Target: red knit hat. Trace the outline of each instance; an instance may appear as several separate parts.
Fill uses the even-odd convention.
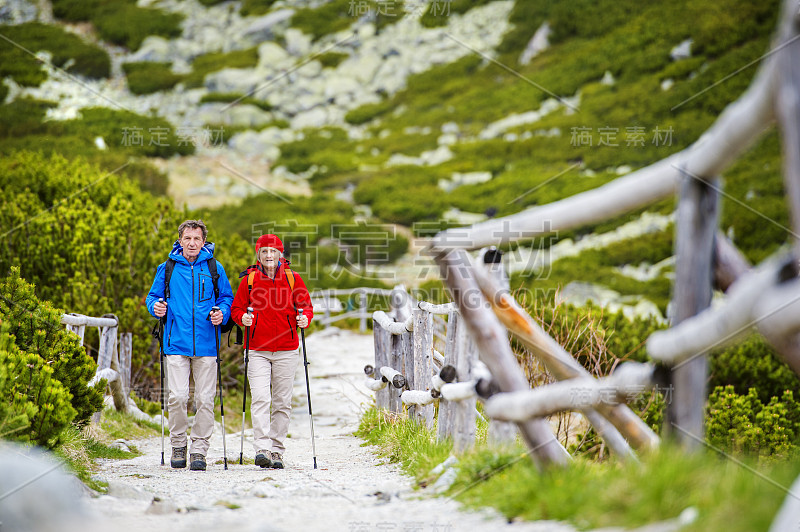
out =
[[[258,238],[257,242],[255,246],[255,252],[258,253],[261,247],[270,247],[279,250],[282,254],[284,251],[284,246],[282,242],[276,235],[272,234],[264,234]]]

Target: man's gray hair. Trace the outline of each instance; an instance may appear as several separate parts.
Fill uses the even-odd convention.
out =
[[[180,224],[178,229],[179,239],[181,239],[186,228],[195,229],[199,228],[202,230],[203,240],[205,242],[207,238],[208,231],[206,226],[202,220],[187,220]]]

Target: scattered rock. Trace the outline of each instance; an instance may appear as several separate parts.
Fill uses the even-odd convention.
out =
[[[121,499],[129,499],[147,501],[152,501],[154,498],[152,494],[146,492],[142,489],[127,483],[117,480],[110,479],[108,482],[108,495],[114,497]]]
[[[108,446],[111,448],[121,450],[127,452],[131,452],[131,450],[128,443],[123,439],[118,439]]]
[[[0,6],[0,24],[6,25],[19,24],[35,21],[38,15],[38,11],[36,5],[24,0],[5,0]]]
[[[463,185],[473,185],[487,182],[492,179],[492,173],[487,171],[483,172],[474,172],[464,173],[454,172],[449,180],[440,179],[437,186],[444,191],[449,192]]]
[[[292,9],[283,9],[275,11],[257,19],[248,26],[243,32],[243,38],[254,44],[274,39],[276,35],[285,24],[288,24],[289,19],[293,16],[295,11]]]
[[[529,64],[532,59],[540,53],[548,48],[549,48],[549,37],[551,30],[549,22],[545,21],[536,31],[521,55],[519,60],[520,64],[525,65]]]
[[[145,512],[146,514],[153,515],[165,515],[175,513],[178,511],[177,507],[172,503],[170,501],[162,500],[158,497],[154,497],[150,505]]]
[[[672,60],[677,61],[682,59],[686,59],[691,57],[691,46],[693,43],[693,39],[690,38],[683,41],[672,49],[670,52],[670,56]]]

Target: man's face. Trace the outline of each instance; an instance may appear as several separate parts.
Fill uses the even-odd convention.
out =
[[[180,239],[180,243],[183,248],[183,256],[191,262],[197,258],[205,242],[203,238],[203,232],[201,228],[187,228],[184,229],[183,235]]]
[[[268,247],[260,247],[258,257],[259,261],[264,267],[269,269],[277,267],[280,259],[281,254],[279,250],[274,248]]]

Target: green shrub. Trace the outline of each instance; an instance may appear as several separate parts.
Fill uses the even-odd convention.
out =
[[[473,8],[489,3],[492,0],[432,0],[429,4],[427,9],[420,19],[422,26],[429,28],[447,25],[449,17],[454,14],[462,14]]]
[[[236,104],[246,104],[255,106],[265,111],[270,111],[274,108],[267,102],[260,100],[238,93],[227,93],[211,92],[202,96],[200,102],[203,103],[210,102],[231,103],[236,102]]]
[[[756,391],[761,402],[767,404],[771,397],[780,397],[785,390],[794,389],[798,386],[798,377],[766,342],[761,335],[752,334],[743,341],[714,353],[710,357],[710,375],[709,386],[713,388],[730,385],[737,394],[746,395],[751,389]]]
[[[349,123],[355,125],[363,124],[375,119],[391,111],[395,108],[395,104],[389,99],[376,103],[365,104],[347,112],[344,119]]]
[[[121,333],[133,332],[133,387],[147,384],[149,378],[158,375],[157,348],[148,334],[154,321],[141,302],[151,284],[157,265],[164,261],[176,238],[178,224],[191,215],[173,207],[171,200],[165,197],[157,198],[143,192],[121,172],[111,174],[91,166],[81,159],[69,161],[60,156],[45,156],[39,153],[18,152],[0,159],[0,226],[5,228],[4,244],[0,250],[0,272],[5,272],[14,266],[20,267],[23,277],[36,285],[37,296],[69,311],[96,316],[112,312],[119,317]],[[216,244],[216,256],[229,272],[239,272],[250,263],[252,248],[239,237],[227,237],[210,223],[210,240]],[[97,342],[96,330],[91,329],[86,332],[86,345],[94,346]],[[53,238],[59,241],[59,246],[52,247]]]
[[[39,62],[19,46],[33,52],[45,50],[51,53],[53,66],[65,68],[68,72],[96,79],[108,77],[110,73],[110,59],[107,53],[99,47],[84,43],[79,37],[56,26],[51,26],[35,22],[11,26],[3,26],[3,34],[9,41],[0,41],[0,78],[10,76],[19,84],[25,86],[38,86],[47,78]]]
[[[255,67],[258,63],[258,50],[256,46],[252,48],[227,52],[214,52],[201,55],[196,57],[192,62],[192,72],[186,75],[184,83],[187,88],[197,88],[203,86],[204,79],[207,74],[227,68],[250,68]]]
[[[159,9],[143,8],[136,6],[135,2],[127,2],[123,3],[107,1],[104,6],[92,16],[92,20],[101,37],[111,42],[125,47],[132,51],[137,50],[145,38],[150,35],[172,38],[180,36],[181,32],[180,24],[183,19],[182,15],[175,13],[167,13]]]
[[[291,20],[291,26],[299,29],[316,40],[326,35],[346,29],[361,17],[369,13],[374,19],[376,27],[379,30],[401,19],[404,15],[403,3],[399,0],[388,2],[373,0],[362,2],[355,2],[351,0],[333,0],[316,8],[305,8],[297,10]]]
[[[268,13],[270,9],[276,0],[243,0],[240,10],[240,14],[243,16],[254,16]]]
[[[135,0],[53,0],[53,12],[56,17],[72,22],[88,21],[93,23],[101,38],[133,50],[137,50],[147,35],[156,35],[168,38],[180,36],[181,31],[180,24],[183,19],[182,15],[175,13],[168,13],[159,9],[138,7]]]
[[[67,331],[61,324],[62,311],[53,307],[49,302],[39,300],[35,295],[33,286],[20,277],[20,269],[12,268],[9,277],[0,280],[0,315],[8,327],[9,334],[13,335],[15,343],[21,350],[42,359],[53,371],[52,377],[63,384],[68,391],[72,406],[75,410],[74,419],[75,423],[85,423],[91,415],[102,407],[102,392],[94,388],[88,388],[87,384],[95,374],[96,364],[80,344],[77,336]]]
[[[707,418],[707,436],[710,443],[726,451],[761,456],[785,456],[797,449],[797,436],[800,432],[800,427],[797,423],[796,413],[799,407],[795,401],[791,390],[786,390],[779,401],[774,395],[766,405],[761,402],[755,389],[751,388],[746,395],[738,395],[730,385],[725,387],[717,386],[709,396]]]
[[[172,72],[170,63],[150,62],[132,62],[130,63],[123,63],[122,67],[127,77],[129,90],[134,94],[140,95],[144,94],[148,94],[172,88],[183,79],[183,76]]]
[[[0,337],[0,366],[4,367],[6,372],[14,377],[8,380],[0,396],[5,404],[4,407],[11,416],[13,424],[5,438],[12,440],[33,443],[45,447],[56,446],[60,432],[70,425],[76,414],[75,410],[70,403],[69,391],[53,375],[53,370],[45,360],[33,353],[23,352],[14,346],[12,337],[5,332]]]
[[[340,52],[330,51],[318,55],[315,59],[321,63],[323,67],[328,68],[334,68],[340,64],[343,61],[349,57],[349,54]]]

